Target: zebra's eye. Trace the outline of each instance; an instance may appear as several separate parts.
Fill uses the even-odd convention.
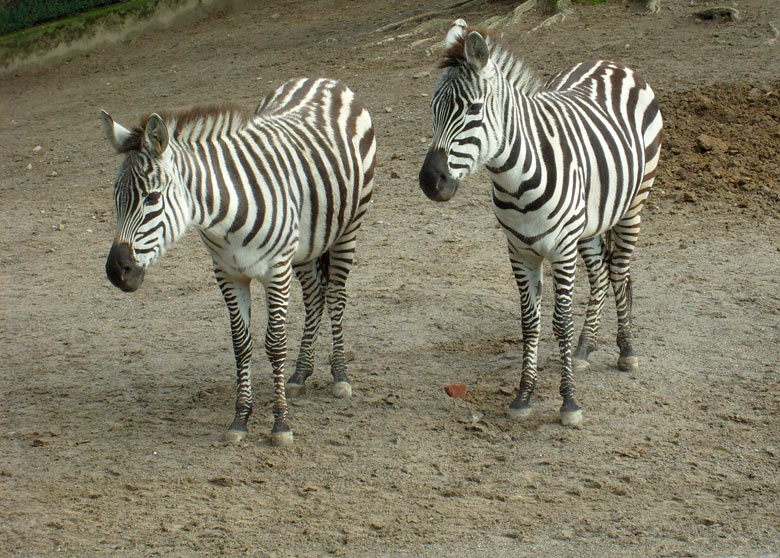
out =
[[[145,196],[144,203],[152,205],[157,203],[160,198],[161,194],[162,193],[154,191],[156,192],[150,192]]]
[[[482,109],[483,105],[483,103],[471,103],[468,108],[467,113],[469,115],[476,115],[480,113]]]

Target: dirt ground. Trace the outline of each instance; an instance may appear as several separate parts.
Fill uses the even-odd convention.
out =
[[[474,23],[509,12],[513,4],[494,2],[380,33],[376,28],[452,2],[312,0],[210,7],[189,20],[40,66],[15,69],[0,76],[0,551],[1,556],[494,556],[713,556],[776,557],[780,555],[780,367],[780,45],[769,24],[780,25],[780,2],[739,0],[740,21],[698,21],[692,13],[723,2],[664,0],[659,15],[645,15],[640,3],[576,4],[563,21],[536,29],[548,15],[537,11],[502,29],[506,41],[545,77],[583,58],[612,58],[638,69],[657,91],[666,125],[664,152],[633,264],[636,334],[641,370],[629,375],[616,370],[614,302],[605,307],[600,349],[577,382],[585,423],[579,430],[561,428],[550,291],[545,292],[540,379],[530,423],[510,423],[505,412],[521,375],[519,302],[484,175],[471,178],[448,204],[429,203],[417,186],[417,173],[430,139],[429,97],[437,78],[439,43],[456,16]],[[127,295],[110,286],[103,268],[114,230],[112,185],[119,163],[100,127],[100,108],[128,126],[149,111],[229,100],[251,109],[268,90],[299,74],[343,79],[364,99],[376,123],[379,164],[375,200],[359,237],[359,262],[350,279],[346,329],[355,397],[345,402],[329,395],[327,327],[318,346],[318,370],[307,395],[290,406],[295,446],[280,450],[269,445],[271,370],[259,349],[254,360],[256,405],[247,440],[230,446],[220,440],[233,415],[234,371],[226,311],[198,236],[191,233],[148,273],[141,291]],[[302,324],[301,293],[295,292],[290,312],[291,355],[297,350]],[[576,324],[582,322],[588,282],[580,272],[576,296]],[[469,385],[465,400],[450,399],[442,388],[455,380]],[[262,337],[265,312],[257,295],[253,330]],[[720,140],[707,147],[697,139],[703,133]]]

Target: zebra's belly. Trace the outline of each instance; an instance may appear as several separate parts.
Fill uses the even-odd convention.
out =
[[[280,253],[273,254],[266,250],[259,249],[255,246],[245,246],[230,244],[226,244],[218,248],[204,238],[204,243],[207,247],[216,265],[229,275],[235,278],[266,279],[276,263],[285,258],[280,258]]]
[[[589,238],[606,232],[613,228],[627,212],[635,195],[635,188],[629,183],[619,188],[603,188],[599,185],[592,186],[589,190],[586,206],[586,222],[582,237]],[[638,178],[634,176],[633,183],[638,183]]]
[[[300,225],[298,232],[298,244],[293,259],[293,263],[298,264],[307,262],[317,258],[326,252],[342,234],[353,218],[351,207],[351,199],[358,193],[350,193],[345,207],[341,207],[343,203],[333,193],[329,199],[323,198],[319,200],[319,208],[326,204],[331,204],[331,211],[314,215],[312,205],[305,199],[301,209]]]
[[[509,244],[519,251],[528,251],[554,262],[571,250],[571,243],[582,237],[585,223],[584,207],[562,219],[548,219],[551,210],[543,208],[534,212],[522,213],[518,211],[502,209],[494,206],[494,213],[507,237]]]

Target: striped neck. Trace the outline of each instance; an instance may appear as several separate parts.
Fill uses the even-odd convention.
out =
[[[537,121],[537,106],[541,100],[538,90],[530,97],[510,85],[499,90],[503,96],[501,100],[502,114],[506,116],[500,130],[502,143],[495,157],[486,163],[486,168],[493,176],[493,180],[508,190],[515,189],[538,171],[542,164],[539,153],[534,148],[536,134],[543,133]]]
[[[223,183],[220,173],[211,171],[215,165],[213,145],[218,141],[222,142],[229,141],[229,136],[223,136],[215,138],[204,134],[196,141],[188,141],[184,143],[175,140],[171,141],[170,147],[177,170],[181,178],[181,183],[184,187],[184,191],[180,193],[180,202],[189,205],[190,225],[199,230],[209,229],[215,221],[221,220],[227,207],[227,199],[229,194],[226,190],[227,185]]]
[[[230,105],[209,105],[178,112],[161,114],[167,125],[171,138],[180,144],[193,144],[213,141],[217,138],[234,135],[240,130],[244,128],[251,119],[250,115],[238,108]]]
[[[539,92],[543,90],[544,86],[542,82],[521,58],[518,57],[503,45],[488,35],[487,42],[490,49],[490,57],[497,68],[509,84],[521,94],[527,96],[534,96]]]

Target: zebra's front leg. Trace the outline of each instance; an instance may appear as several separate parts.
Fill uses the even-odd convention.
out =
[[[572,295],[576,264],[576,255],[565,260],[552,263],[552,267],[555,295],[555,304],[553,318],[553,329],[559,344],[561,364],[561,376],[560,393],[563,399],[563,403],[560,412],[561,423],[565,426],[579,427],[582,422],[582,412],[575,400],[575,386],[572,368],[572,343],[574,331],[574,326],[572,314]]]
[[[276,446],[286,446],[293,443],[293,433],[287,420],[288,408],[286,401],[284,377],[287,352],[286,317],[287,312],[292,271],[292,267],[288,261],[284,264],[279,264],[273,268],[274,275],[265,283],[266,301],[268,315],[265,342],[265,350],[272,367],[274,384],[273,399],[273,405],[274,423],[271,434],[272,444]]]
[[[516,420],[523,420],[531,416],[532,410],[530,400],[537,384],[537,354],[540,330],[541,299],[543,282],[542,267],[542,260],[534,255],[525,257],[513,252],[510,246],[510,259],[516,281],[521,297],[521,315],[523,339],[523,351],[522,374],[518,393],[515,399],[509,407],[509,417]]]
[[[252,412],[252,406],[251,361],[253,345],[250,329],[251,299],[249,279],[237,280],[231,278],[215,265],[215,276],[228,308],[236,366],[237,386],[237,394],[234,419],[225,436],[226,441],[236,442],[244,438],[248,431],[247,422]]]

